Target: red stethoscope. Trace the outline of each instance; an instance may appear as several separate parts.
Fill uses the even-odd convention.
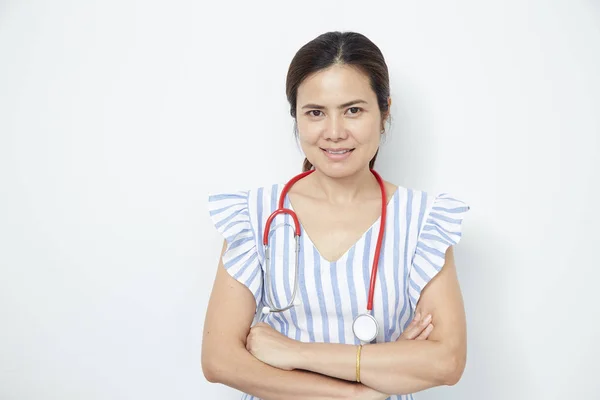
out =
[[[263,240],[265,260],[265,281],[268,300],[267,306],[263,307],[263,313],[278,312],[282,312],[287,310],[296,305],[295,301],[298,285],[299,243],[299,238],[301,234],[300,223],[294,211],[284,207],[284,200],[292,185],[299,180],[312,173],[314,169],[302,173],[292,178],[284,187],[279,198],[278,207],[268,218],[266,222],[263,236]],[[291,299],[287,305],[280,308],[276,307],[273,298],[271,282],[271,270],[269,248],[269,238],[279,225],[272,230],[270,229],[273,219],[280,214],[287,214],[292,218],[293,222],[295,244],[294,285],[293,291]],[[378,181],[381,191],[382,202],[380,223],[379,230],[372,267],[367,307],[366,312],[362,313],[355,317],[352,327],[354,335],[363,343],[367,343],[373,341],[377,336],[379,330],[379,326],[372,314],[374,293],[378,266],[386,219],[387,197],[383,180],[377,172],[371,169],[372,173]]]

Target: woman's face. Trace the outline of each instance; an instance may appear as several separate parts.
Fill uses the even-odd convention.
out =
[[[381,116],[375,93],[370,86],[369,78],[357,69],[350,66],[334,65],[330,68],[315,73],[304,80],[298,89],[296,110],[299,140],[305,155],[315,168],[331,177],[344,177],[354,174],[367,167],[379,147],[382,127]]]

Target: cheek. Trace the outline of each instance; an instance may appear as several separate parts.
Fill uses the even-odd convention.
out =
[[[364,131],[359,134],[356,135],[355,138],[360,144],[367,145],[379,146],[380,142],[381,136],[379,132],[374,132],[372,130],[368,131]]]
[[[319,140],[321,135],[321,129],[318,123],[309,123],[298,121],[298,137],[300,142],[308,145],[312,144],[316,144]]]
[[[369,146],[373,145],[378,146],[381,139],[381,135],[377,125],[375,124],[364,124],[351,131],[354,139],[357,142],[362,145]]]

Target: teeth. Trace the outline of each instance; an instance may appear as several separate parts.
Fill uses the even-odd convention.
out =
[[[349,150],[334,151],[328,150],[327,151],[328,153],[333,154],[343,154],[349,152]]]

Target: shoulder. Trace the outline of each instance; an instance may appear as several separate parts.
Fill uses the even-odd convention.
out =
[[[420,232],[426,223],[457,222],[463,218],[465,213],[471,208],[466,201],[453,194],[443,191],[440,192],[423,190],[418,188],[389,184],[396,189],[391,199],[395,204],[395,210],[404,215],[407,219],[411,220],[411,225],[417,228],[417,232]]]
[[[414,228],[412,233],[415,246],[409,276],[410,283],[409,288],[409,295],[413,309],[415,309],[423,289],[442,268],[445,262],[447,252],[450,247],[458,244],[462,237],[463,221],[470,207],[465,201],[456,196],[446,192],[428,192],[420,190],[413,190],[413,201],[412,212],[415,216]]]
[[[216,213],[223,214],[222,211],[228,210],[226,214],[238,213],[236,214],[247,214],[250,220],[254,223],[260,220],[264,220],[263,216],[268,214],[276,209],[279,199],[280,194],[284,186],[281,182],[259,186],[215,191],[208,192],[208,201],[209,209],[212,215]]]
[[[250,201],[250,200],[259,198],[262,199],[269,199],[279,193],[284,185],[281,183],[274,183],[260,186],[232,188],[221,190],[215,190],[209,191],[208,196],[209,201],[213,201],[224,198],[243,197]]]
[[[386,186],[388,197],[390,202],[394,201],[398,207],[405,209],[412,214],[417,211],[423,208],[427,208],[434,201],[436,194],[415,188],[391,183],[386,181]]]

